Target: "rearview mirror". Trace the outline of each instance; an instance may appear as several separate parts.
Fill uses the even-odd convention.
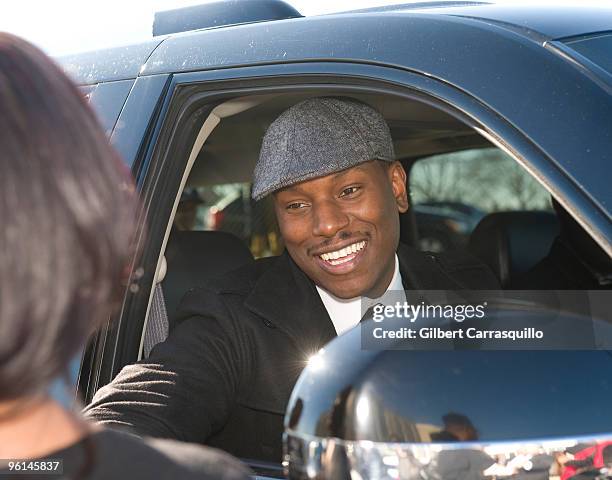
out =
[[[606,350],[437,350],[367,350],[362,347],[362,324],[329,344],[309,361],[292,394],[285,419],[284,462],[287,475],[292,479],[451,479],[470,480],[505,477],[539,479],[558,478],[565,480],[580,473],[581,479],[605,476],[612,463],[612,354]],[[537,325],[539,314],[548,319],[545,313],[531,312],[530,321]],[[597,325],[598,331],[611,333],[612,325]]]

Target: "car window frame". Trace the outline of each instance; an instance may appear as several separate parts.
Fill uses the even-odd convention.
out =
[[[99,341],[85,354],[84,363],[89,355],[92,373],[96,375],[88,384],[86,400],[90,400],[96,390],[113,379],[122,367],[137,360],[147,308],[151,299],[155,275],[161,260],[161,250],[169,234],[169,223],[174,214],[187,159],[203,121],[215,106],[226,100],[251,94],[285,93],[315,91],[331,95],[335,92],[378,93],[419,100],[442,110],[464,122],[511,156],[547,189],[597,237],[609,243],[607,219],[585,192],[561,171],[555,163],[518,129],[499,114],[468,94],[450,85],[421,74],[393,67],[343,62],[309,62],[305,63],[262,65],[183,73],[166,76],[162,94],[146,120],[148,127],[137,149],[132,145],[128,150],[134,155],[131,163],[141,195],[143,215],[139,222],[138,246],[143,250],[140,262],[134,266],[121,310],[115,323],[111,322],[98,333]]]

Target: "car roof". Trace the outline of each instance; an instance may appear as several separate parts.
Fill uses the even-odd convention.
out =
[[[579,36],[589,33],[612,30],[612,9],[603,7],[570,7],[502,5],[484,2],[436,1],[393,5],[333,14],[211,28],[158,37],[140,44],[101,50],[62,57],[57,59],[78,84],[89,84],[133,78],[143,74],[172,73],[220,67],[318,58],[323,59],[359,58],[363,60],[378,61],[375,48],[385,48],[385,43],[416,40],[422,29],[409,29],[416,22],[425,23],[439,36],[452,38],[452,30],[457,31],[457,24],[465,24],[467,31],[470,25],[493,26],[497,29],[487,33],[499,35],[509,31],[522,37],[540,42],[545,40]],[[371,55],[361,47],[364,41],[372,42]],[[231,44],[238,45],[239,51],[231,50]],[[451,26],[450,30],[444,28],[444,24]],[[350,25],[348,29],[338,27]]]
[[[586,33],[606,31],[612,28],[610,17],[612,11],[611,7],[555,6],[550,4],[542,5],[537,3],[526,5],[497,4],[493,2],[463,1],[449,1],[422,2],[384,6],[353,11],[353,13],[396,12],[406,12],[445,15],[477,19],[483,21],[493,22],[507,27],[525,35],[535,34],[548,39],[555,39],[582,35]]]

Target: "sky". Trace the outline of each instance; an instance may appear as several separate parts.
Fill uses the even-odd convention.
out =
[[[17,0],[0,0],[0,31],[6,31],[22,36],[40,47],[49,54],[56,56],[139,42],[150,39],[154,12],[205,3],[212,0]],[[380,5],[407,3],[411,0],[285,0],[305,16],[343,11]],[[586,4],[612,6],[612,0],[497,0],[498,3],[535,4],[572,5],[585,6]]]

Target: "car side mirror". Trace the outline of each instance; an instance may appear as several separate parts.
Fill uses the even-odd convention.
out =
[[[285,420],[284,465],[289,479],[473,479],[527,476],[544,479],[556,477],[565,480],[578,473],[588,472],[593,478],[612,466],[612,354],[607,350],[408,350],[365,350],[361,342],[363,324],[331,342],[311,359],[298,381],[290,399]],[[530,322],[538,323],[540,313],[530,314]],[[612,326],[607,324],[596,327],[610,333]]]

